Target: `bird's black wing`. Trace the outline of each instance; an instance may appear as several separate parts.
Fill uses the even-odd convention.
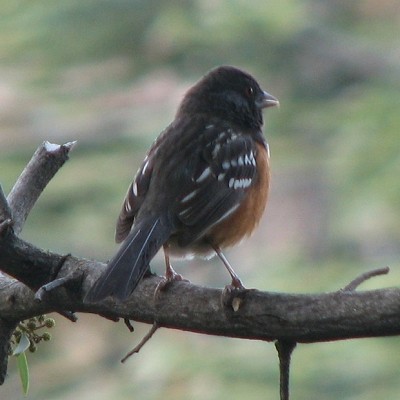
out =
[[[115,239],[117,243],[122,242],[128,235],[132,227],[135,218],[145,199],[150,185],[158,151],[168,134],[173,132],[173,128],[169,125],[158,137],[153,143],[145,157],[132,182],[127,191],[122,208],[118,217],[115,234]]]
[[[193,149],[193,154],[186,162],[181,190],[175,204],[174,213],[183,225],[191,228],[186,230],[181,239],[181,246],[189,244],[197,239],[210,228],[230,215],[239,207],[247,191],[253,183],[257,172],[256,159],[256,143],[251,136],[237,131],[225,123],[213,123],[205,126],[198,139],[202,143],[197,147],[202,149],[199,154]]]

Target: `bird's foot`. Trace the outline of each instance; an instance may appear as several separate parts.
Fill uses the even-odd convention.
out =
[[[174,282],[178,281],[187,282],[189,283],[190,281],[186,279],[181,275],[175,272],[171,266],[167,271],[165,276],[159,283],[156,288],[154,292],[154,300],[156,301],[159,299],[160,293],[164,291]]]

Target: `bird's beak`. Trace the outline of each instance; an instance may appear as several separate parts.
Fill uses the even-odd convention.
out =
[[[256,103],[257,107],[262,108],[272,107],[275,106],[279,106],[280,103],[279,102],[275,97],[265,91],[263,91],[262,94],[256,101]]]

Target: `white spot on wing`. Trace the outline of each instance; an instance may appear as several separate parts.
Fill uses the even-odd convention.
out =
[[[177,214],[181,217],[183,217],[187,214],[191,212],[192,208],[193,207],[188,207],[184,209]]]
[[[253,152],[251,152],[251,161],[253,166],[255,167],[256,165],[256,160]]]
[[[211,170],[210,167],[207,167],[196,180],[197,183],[201,183],[203,181],[211,174]]]
[[[196,196],[197,192],[197,190],[195,190],[191,192],[187,195],[181,200],[181,203],[184,203],[190,200]]]
[[[230,167],[230,162],[228,161],[223,161],[222,166],[222,167],[224,170],[228,170]]]
[[[240,204],[235,204],[235,205],[225,212],[214,224],[214,225],[218,224],[218,223],[226,218],[230,215],[238,208]]]
[[[217,155],[221,147],[222,146],[218,143],[217,143],[214,148],[212,152],[212,156],[215,158]]]
[[[142,170],[142,175],[144,175],[147,168],[149,164],[150,159],[149,161],[147,156],[146,155],[145,162],[145,163]]]
[[[224,173],[220,173],[217,178],[218,181],[222,181],[225,177],[226,174]]]
[[[237,139],[238,138],[238,134],[234,133],[230,128],[228,131],[228,132],[230,135],[228,141],[227,139],[227,143],[228,143]]]
[[[244,160],[245,165],[251,165],[252,163],[252,158],[253,154],[251,151],[250,155],[246,154]]]
[[[216,140],[218,141],[222,141],[226,135],[226,133],[227,132],[223,131],[220,133],[219,134]]]
[[[250,178],[245,178],[239,179],[231,178],[228,184],[229,188],[236,190],[237,189],[244,189],[250,186],[252,181],[252,179]]]
[[[125,204],[125,211],[129,213],[130,213],[131,209],[131,206],[129,201],[128,200]]]
[[[137,197],[138,195],[137,181],[136,183],[135,181],[132,187],[132,191],[134,196]]]

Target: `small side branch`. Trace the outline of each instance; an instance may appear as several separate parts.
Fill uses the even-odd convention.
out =
[[[366,281],[374,277],[382,275],[385,275],[389,273],[390,269],[389,267],[385,267],[383,268],[377,269],[369,271],[366,272],[357,277],[342,289],[344,291],[355,291],[357,288],[359,286]]]
[[[42,192],[54,175],[68,159],[68,154],[76,142],[70,142],[63,145],[53,144],[46,141],[38,148],[21,174],[7,198],[9,206],[12,211],[13,227],[16,234],[20,233],[27,217]]]
[[[143,338],[138,345],[133,348],[121,361],[121,363],[123,363],[134,354],[139,352],[147,342],[151,339],[154,334],[159,328],[158,322],[154,322],[152,326],[148,332]]]
[[[293,351],[296,346],[296,342],[292,341],[282,340],[278,340],[275,344],[278,353],[280,374],[280,400],[289,400],[289,390],[290,368],[291,356]]]

